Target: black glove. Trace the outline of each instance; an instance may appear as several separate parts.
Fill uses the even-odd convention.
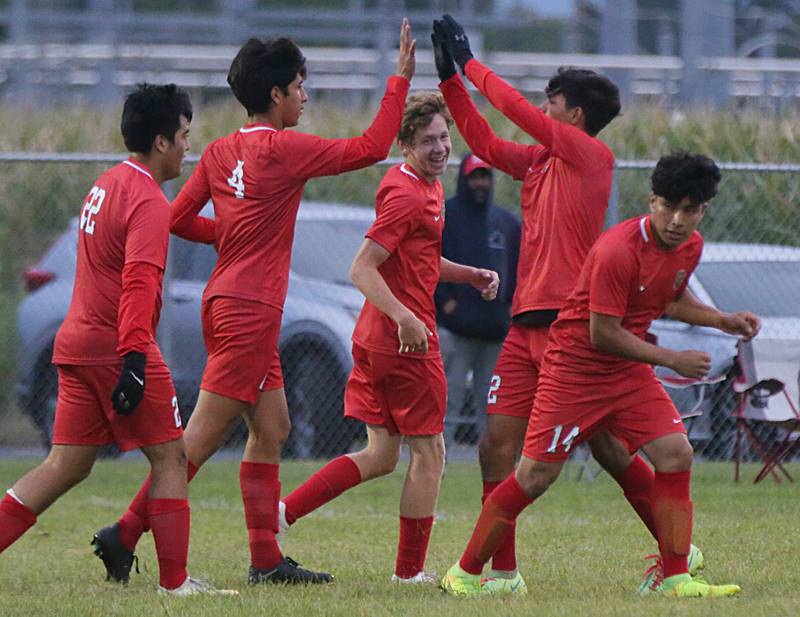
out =
[[[469,42],[464,30],[462,26],[449,14],[445,14],[439,22],[440,26],[440,32],[443,37],[452,57],[461,68],[462,72],[465,73],[465,67],[469,60],[474,57],[470,49]]]
[[[441,24],[440,20],[434,20],[433,25],[433,32],[431,35],[435,64],[440,81],[442,82],[446,81],[456,74],[456,66],[446,46]]]
[[[118,383],[111,396],[112,405],[119,415],[130,415],[137,408],[144,396],[146,355],[140,352],[129,352],[124,357],[124,362]]]

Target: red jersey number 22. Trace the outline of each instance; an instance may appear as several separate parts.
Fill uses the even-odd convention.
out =
[[[105,190],[98,187],[94,186],[89,193],[80,217],[80,229],[93,236],[96,221],[95,218],[100,210],[106,194]]]

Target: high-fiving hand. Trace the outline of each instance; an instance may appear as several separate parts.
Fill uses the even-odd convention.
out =
[[[410,30],[410,25],[407,18],[404,18],[401,26],[400,37],[400,43],[397,70],[396,74],[409,80],[413,77],[415,70],[415,61],[416,39],[411,39]]]
[[[467,62],[474,57],[471,51],[468,39],[462,26],[449,14],[444,14],[442,20],[434,21],[434,33],[443,39],[446,46],[451,56],[464,72]]]
[[[446,81],[456,74],[456,67],[452,57],[447,47],[441,25],[439,20],[434,20],[433,25],[433,31],[431,35],[435,64],[440,82]]]

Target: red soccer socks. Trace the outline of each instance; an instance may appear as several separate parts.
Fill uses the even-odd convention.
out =
[[[4,498],[0,501],[0,552],[4,551],[7,547],[11,545],[31,527],[35,524],[37,517],[29,508],[7,493]]]
[[[180,586],[188,576],[187,567],[190,525],[190,512],[188,499],[150,499],[147,504],[147,515],[154,538],[160,573],[160,586],[166,589],[174,589]]]
[[[641,456],[636,455],[629,466],[617,481],[623,490],[626,498],[655,539],[658,538],[652,507],[652,494],[655,477],[654,472]]]
[[[130,504],[128,509],[118,521],[120,538],[124,546],[130,550],[134,550],[142,534],[151,527],[148,520],[147,513],[148,495],[151,484],[151,478],[149,474],[145,481]],[[187,467],[187,481],[191,482],[200,468],[189,461]]]
[[[511,572],[516,570],[516,555],[515,548],[516,526],[516,521],[514,521],[510,529],[501,541],[499,546],[492,558],[492,569],[499,571]],[[497,481],[484,481],[483,486],[482,505],[488,497],[502,482]]]
[[[528,497],[512,473],[509,477],[498,486],[486,499],[472,536],[460,561],[461,568],[469,573],[477,575],[481,573],[484,565],[496,552],[514,526],[518,515],[534,501]]]
[[[245,513],[245,519],[249,534],[251,554],[251,564],[255,569],[266,570],[274,568],[282,561],[282,555],[275,536],[278,530],[278,508],[280,492],[279,464],[256,463],[243,461],[240,467],[240,481]]]
[[[675,575],[688,572],[687,560],[691,544],[693,508],[690,496],[690,485],[691,471],[666,473],[656,472],[652,495],[652,508],[663,566],[663,573],[665,578]]]
[[[335,498],[345,491],[361,483],[361,474],[357,465],[350,457],[345,455],[334,459],[313,475],[284,499],[286,520],[291,526],[295,521]]]
[[[421,518],[409,518],[400,516],[400,531],[398,549],[395,571],[396,576],[403,579],[408,579],[423,571],[434,518],[433,516]]]

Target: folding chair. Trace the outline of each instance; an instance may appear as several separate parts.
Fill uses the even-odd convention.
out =
[[[754,479],[755,484],[771,474],[776,484],[781,481],[781,473],[789,482],[795,482],[783,464],[800,450],[800,412],[798,408],[798,365],[800,361],[800,343],[788,340],[777,346],[774,341],[762,343],[756,340],[740,345],[740,352],[738,360],[739,374],[732,385],[737,396],[735,412],[736,431],[735,452],[735,480],[739,482],[743,440],[747,440],[752,450],[763,461],[763,466]],[[769,423],[776,429],[765,436],[758,433],[757,423]]]

